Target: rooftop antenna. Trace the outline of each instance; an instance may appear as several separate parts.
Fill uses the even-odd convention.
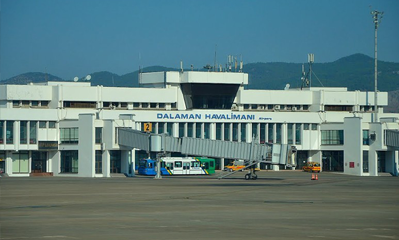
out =
[[[235,72],[237,72],[237,68],[238,62],[237,61],[237,57],[235,57]]]
[[[216,73],[217,69],[217,59],[216,61],[217,57],[217,44],[215,45],[215,49],[214,64],[214,70]]]
[[[240,57],[240,65],[239,72],[243,72],[243,65],[242,54]]]
[[[370,12],[372,14],[375,27],[374,47],[374,79],[375,83],[374,94],[374,113],[375,111],[374,118],[374,122],[378,122],[378,110],[377,99],[378,101],[377,94],[377,82],[378,78],[377,65],[377,31],[380,23],[383,16],[384,12],[380,12],[376,10]]]
[[[301,87],[301,91],[303,87],[308,85],[306,77],[306,74],[304,68],[304,64],[302,64],[302,70],[301,83],[302,81]]]
[[[232,69],[232,65],[231,67],[232,63],[233,57],[232,55],[228,55],[228,70],[230,73]]]
[[[138,78],[139,86],[141,86],[141,74],[142,76],[141,72],[142,74],[141,63],[141,53],[139,52],[138,56],[139,60],[138,58],[139,64]]]
[[[183,69],[183,61],[180,61],[180,70],[182,74],[184,70]]]
[[[311,87],[312,81],[312,65],[314,62],[314,54],[310,53],[311,54],[308,54],[309,71],[310,72],[309,75],[309,87]]]

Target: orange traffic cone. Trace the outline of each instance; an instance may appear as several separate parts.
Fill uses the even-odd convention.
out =
[[[316,173],[315,180],[318,180],[318,175]]]
[[[311,180],[315,180],[315,174],[312,174]]]

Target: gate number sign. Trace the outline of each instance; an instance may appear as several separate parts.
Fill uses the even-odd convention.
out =
[[[152,123],[144,123],[144,131],[147,132],[151,132],[152,130]]]

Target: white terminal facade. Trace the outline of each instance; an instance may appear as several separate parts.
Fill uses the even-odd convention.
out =
[[[18,85],[0,85],[0,171],[9,176],[28,176],[40,174],[59,176],[100,177],[109,177],[114,173],[134,174],[135,165],[139,159],[148,157],[148,153],[135,149],[127,149],[118,145],[117,128],[143,129],[145,123],[152,123],[152,133],[167,133],[176,137],[191,137],[229,141],[281,143],[295,145],[297,149],[297,170],[309,161],[321,163],[322,171],[331,171],[360,176],[377,176],[382,172],[398,175],[398,147],[385,144],[386,130],[399,131],[399,114],[383,113],[383,107],[387,105],[388,97],[387,92],[378,92],[378,113],[379,121],[373,123],[374,109],[374,92],[349,91],[345,88],[313,88],[278,90],[248,90],[244,88],[248,83],[248,74],[239,72],[225,72],[169,71],[171,72],[140,73],[140,88],[91,86],[89,82],[48,82],[40,84]],[[232,159],[217,159],[217,169],[223,169]],[[262,164],[261,169],[270,167]],[[171,156],[180,156],[177,152]]]

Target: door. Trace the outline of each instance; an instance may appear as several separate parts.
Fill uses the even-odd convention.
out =
[[[172,173],[177,174],[183,174],[183,168],[182,161],[175,161],[174,168],[174,172]]]
[[[190,162],[183,162],[183,173],[181,174],[190,174]]]
[[[112,150],[111,152],[110,150],[110,173],[121,173],[121,151],[116,150]]]
[[[47,172],[47,152],[35,151],[36,152],[32,152],[32,159],[31,172],[36,173],[40,173]]]

